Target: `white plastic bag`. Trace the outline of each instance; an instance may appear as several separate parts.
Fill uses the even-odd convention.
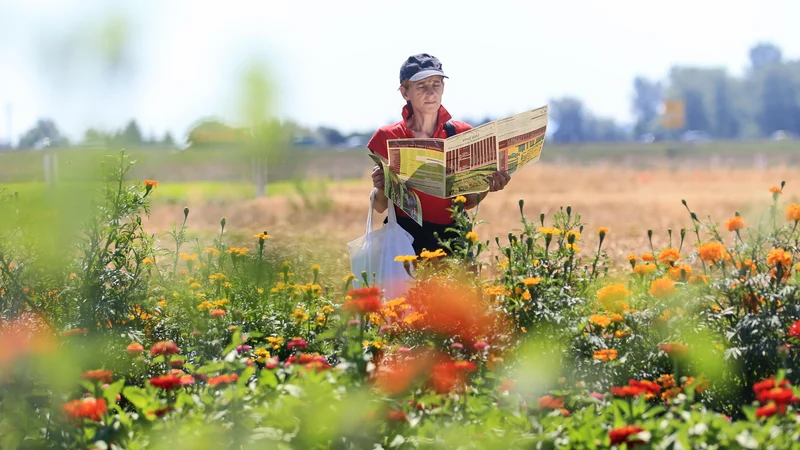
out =
[[[414,280],[406,271],[402,263],[394,261],[397,256],[408,255],[414,255],[413,242],[413,237],[397,223],[394,205],[390,200],[388,210],[388,222],[380,228],[372,230],[372,219],[375,197],[378,189],[373,189],[370,198],[370,207],[366,224],[366,231],[365,235],[347,244],[350,255],[352,272],[355,276],[354,287],[358,288],[363,285],[362,272],[366,271],[369,284],[378,286],[384,293],[384,299],[389,300],[404,296],[409,287],[409,281]]]

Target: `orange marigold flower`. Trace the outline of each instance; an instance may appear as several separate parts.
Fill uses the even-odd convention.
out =
[[[589,321],[592,323],[604,328],[610,324],[612,319],[607,316],[598,314],[595,314],[590,317]]]
[[[800,221],[800,204],[789,204],[786,209],[786,217],[788,221],[796,221],[794,222]]]
[[[541,282],[541,278],[539,277],[529,277],[522,280],[522,281],[525,286],[530,287],[535,285]]]
[[[160,341],[153,345],[150,349],[151,355],[155,356],[160,355],[172,355],[180,353],[179,347],[173,342],[169,341]]]
[[[641,259],[646,262],[654,262],[655,260],[655,258],[653,254],[648,253],[646,254],[642,254]]]
[[[782,190],[780,187],[776,186],[772,186],[769,190],[771,194],[782,194]]]
[[[611,317],[612,322],[617,323],[622,322],[624,319],[622,315],[617,313],[613,313],[612,312]]]
[[[744,228],[744,222],[742,216],[734,216],[728,220],[725,224],[728,230],[732,232]]]
[[[106,383],[112,383],[112,374],[111,370],[91,370],[82,374],[82,378],[92,381],[96,381]]]
[[[681,256],[678,249],[672,248],[666,248],[659,254],[658,258],[659,262],[664,263],[671,265],[674,265],[675,262],[681,258]]]
[[[730,255],[724,245],[718,242],[708,242],[710,243],[702,244],[699,248],[699,254],[701,259],[709,263],[713,263],[730,259]]]
[[[91,397],[86,398],[73,400],[62,405],[62,410],[70,417],[75,420],[82,419],[90,419],[98,422],[107,410],[107,404],[105,399],[98,399]]]
[[[656,266],[653,264],[648,263],[646,264],[636,265],[634,268],[634,272],[638,275],[647,275],[655,271],[656,271]]]
[[[144,350],[143,346],[139,343],[133,342],[127,346],[126,351],[130,354],[139,354],[143,352]]]
[[[148,190],[153,188],[158,187],[158,182],[154,180],[144,180],[143,184]]]
[[[685,264],[671,267],[668,272],[670,278],[676,281],[686,281],[692,275],[692,270],[690,266]]]
[[[792,259],[792,254],[782,249],[777,248],[770,251],[767,260],[767,264],[771,266],[775,266],[780,265],[786,268],[791,267]]]
[[[638,256],[634,254],[630,254],[625,258],[629,261],[634,261],[638,260]]]
[[[652,281],[651,286],[649,293],[655,297],[662,299],[670,296],[676,292],[675,283],[672,279],[668,278],[660,278]]]
[[[604,362],[617,359],[618,354],[617,350],[613,349],[602,349],[594,352],[593,357],[594,360],[598,360]]]
[[[605,235],[609,233],[609,229],[606,227],[599,227],[597,230],[598,234],[603,235]]]

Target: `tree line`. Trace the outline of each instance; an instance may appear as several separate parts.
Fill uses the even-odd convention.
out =
[[[633,78],[631,108],[635,121],[631,124],[624,124],[612,118],[598,116],[587,109],[579,98],[566,96],[549,100],[552,128],[551,139],[557,142],[617,142],[646,139],[657,140],[681,138],[688,131],[714,139],[734,140],[800,136],[800,60],[786,60],[779,46],[769,43],[758,43],[749,49],[749,65],[741,76],[732,76],[725,68],[673,66],[664,80],[650,79],[640,76]],[[86,130],[80,144],[84,145],[172,147],[185,144],[189,146],[236,144],[248,134],[246,130],[229,126],[216,119],[202,119],[187,131],[186,138],[178,143],[169,132],[160,137],[144,137],[135,120],[131,120],[122,128],[113,133],[94,129]],[[279,127],[296,145],[321,147],[326,146],[363,145],[372,134],[372,130],[347,134],[330,127],[305,128],[292,122],[280,122]],[[42,119],[19,139],[19,149],[46,146],[67,146],[71,143],[62,135],[52,120]],[[661,119],[665,100],[678,100],[684,104],[684,126],[679,129],[664,128]],[[478,120],[465,120],[475,126],[491,121],[491,116]]]

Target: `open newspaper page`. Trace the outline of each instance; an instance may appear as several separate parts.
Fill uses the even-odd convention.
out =
[[[524,112],[495,122],[497,129],[499,169],[505,171],[510,175],[527,164],[537,162],[539,158],[544,144],[546,129],[548,121],[548,107],[544,106],[531,111]]]
[[[389,163],[391,170],[409,187],[424,193],[445,199],[445,162],[444,139],[411,139],[399,139],[387,140]]]
[[[448,138],[445,143],[446,165],[446,197],[451,197],[487,191],[492,173],[498,170],[496,126],[493,121]]]
[[[390,168],[385,159],[373,154],[368,154],[377,164],[383,168],[385,180],[384,185],[384,193],[388,199],[402,210],[406,214],[414,220],[421,226],[422,224],[422,212],[419,198],[416,194],[408,188]]]

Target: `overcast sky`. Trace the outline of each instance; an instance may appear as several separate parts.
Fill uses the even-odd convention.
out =
[[[265,58],[276,78],[278,114],[309,126],[328,125],[347,131],[367,131],[398,119],[403,102],[397,91],[399,66],[408,55],[426,51],[440,58],[449,77],[443,102],[456,118],[498,117],[543,105],[551,98],[568,94],[581,98],[592,112],[629,122],[632,79],[638,74],[664,80],[671,65],[723,66],[736,75],[747,65],[749,47],[762,40],[778,44],[787,58],[800,58],[800,2],[793,0],[763,0],[756,2],[705,0],[643,1],[639,0],[507,1],[330,1],[314,0],[215,2],[164,0],[115,1],[101,0],[27,0],[23,2],[3,1],[0,13],[0,140],[7,140],[7,105],[11,105],[14,141],[40,117],[51,117],[70,138],[79,139],[88,126],[113,130],[135,117],[145,134],[171,132],[180,139],[198,118],[212,115],[236,121],[236,99],[243,71],[254,58]],[[115,27],[117,38],[97,30],[114,15],[125,20]]]

